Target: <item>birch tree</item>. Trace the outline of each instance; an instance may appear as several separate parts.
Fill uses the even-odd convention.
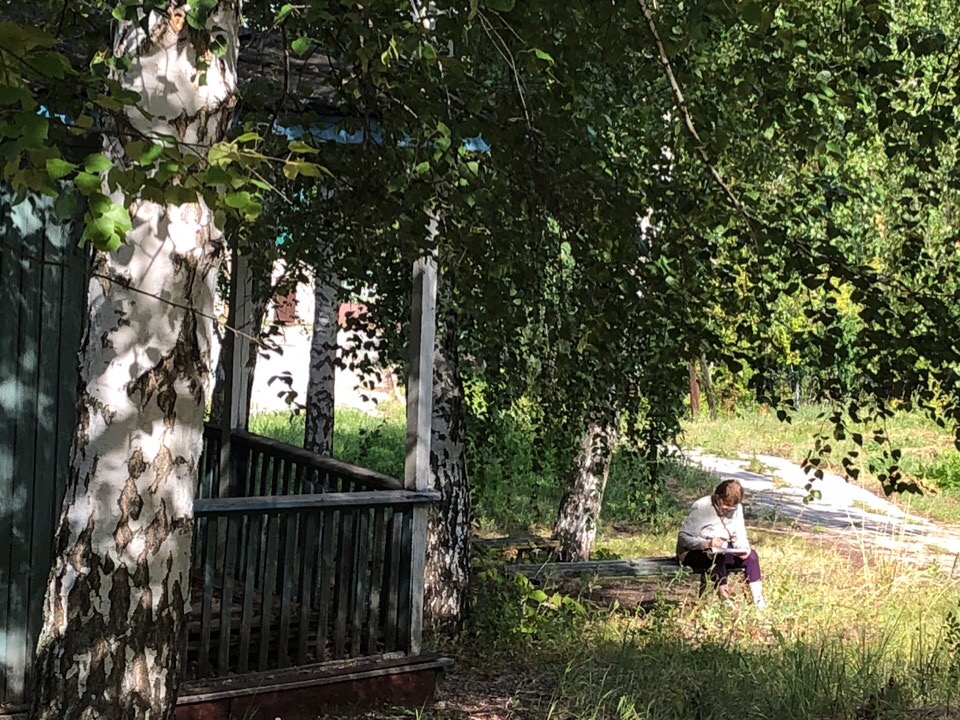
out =
[[[212,211],[200,197],[190,203],[124,195],[105,179],[103,193],[128,210],[131,222],[126,242],[117,251],[98,255],[89,289],[88,327],[80,358],[79,420],[45,602],[32,713],[32,718],[169,718],[173,716],[189,596],[189,556],[193,525],[193,504],[209,370],[215,278],[224,253]],[[121,140],[133,136],[152,142],[175,137],[179,153],[200,157],[224,135],[237,100],[236,56],[240,18],[238,0],[201,4],[194,8],[175,0],[164,10],[116,22],[112,55],[128,68],[115,76],[122,88],[137,94],[140,102],[126,110],[113,135],[105,138],[105,154],[119,168],[128,161]]]
[[[338,342],[337,337],[339,326],[339,302],[338,281],[328,249],[314,268],[314,318],[310,354],[306,406],[304,448],[323,455],[333,456],[333,445],[335,394],[335,380]]]
[[[449,275],[439,277],[439,312],[434,358],[433,393],[430,464],[431,488],[441,493],[441,500],[431,511],[428,527],[425,574],[425,626],[433,632],[454,635],[461,629],[467,604],[470,573],[470,511],[469,484],[465,456],[466,436],[463,381],[460,372],[457,317],[452,301]]]
[[[604,422],[592,419],[587,424],[558,511],[552,535],[560,542],[558,553],[561,560],[571,562],[589,560],[595,540],[603,496],[608,478],[617,434],[617,426],[613,421]]]

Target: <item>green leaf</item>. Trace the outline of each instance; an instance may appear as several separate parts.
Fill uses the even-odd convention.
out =
[[[757,2],[750,2],[743,8],[743,20],[750,25],[759,25],[762,19],[762,6]]]
[[[253,200],[252,195],[246,191],[241,191],[239,192],[229,193],[225,196],[224,201],[227,206],[236,209],[242,209],[248,206]]]
[[[18,128],[20,140],[18,144],[25,149],[38,149],[42,148],[48,139],[49,129],[49,122],[46,118],[34,113],[26,112],[19,113],[13,125]]]
[[[14,104],[22,98],[24,92],[23,88],[0,84],[0,105],[9,105]]]
[[[30,66],[46,77],[59,79],[63,79],[67,73],[73,73],[69,63],[65,57],[59,53],[51,52],[33,54],[30,60]]]
[[[102,189],[101,176],[84,172],[79,172],[73,181],[77,187],[82,193],[87,194],[98,192]]]
[[[52,180],[59,180],[73,172],[78,166],[60,158],[52,158],[45,161],[46,169],[48,174]]]
[[[58,194],[54,204],[54,214],[58,221],[64,222],[75,217],[79,209],[80,205],[79,199],[74,192],[64,190]]]
[[[220,167],[216,166],[212,166],[207,169],[205,175],[205,182],[210,185],[218,185],[223,186],[230,185],[232,179],[231,175]]]
[[[319,150],[299,140],[291,140],[288,145],[288,150],[293,153],[304,154],[315,154],[319,153]]]
[[[314,43],[312,39],[308,37],[302,36],[293,40],[291,44],[291,50],[295,55],[300,56],[304,55]]]
[[[142,165],[150,165],[156,162],[160,157],[164,151],[164,147],[162,144],[154,143],[148,143],[141,156],[138,162]]]
[[[287,15],[289,15],[294,9],[293,5],[289,4],[284,4],[276,14],[274,18],[274,25],[281,23]]]
[[[101,173],[112,167],[112,161],[101,153],[94,153],[87,156],[84,161],[84,168],[87,173]]]
[[[547,62],[551,65],[555,65],[555,62],[551,55],[540,49],[533,49],[536,57]]]
[[[486,0],[487,7],[498,12],[509,12],[513,10],[515,6],[515,0]]]

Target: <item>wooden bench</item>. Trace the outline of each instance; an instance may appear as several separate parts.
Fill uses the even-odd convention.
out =
[[[541,554],[547,557],[552,557],[559,547],[559,541],[550,538],[528,535],[522,536],[511,536],[491,538],[475,538],[470,542],[474,548],[487,551],[498,551],[503,556],[512,556],[511,559],[519,560],[525,558],[531,559]]]
[[[592,577],[600,577],[609,579],[647,577],[679,577],[694,575],[699,577],[699,594],[703,595],[708,586],[709,578],[708,573],[695,573],[690,569],[679,564],[675,556],[661,556],[657,557],[573,562],[549,562],[538,564],[519,564],[507,567],[506,571],[511,574],[521,574],[532,580],[562,579]],[[730,569],[730,573],[743,573],[742,569]]]

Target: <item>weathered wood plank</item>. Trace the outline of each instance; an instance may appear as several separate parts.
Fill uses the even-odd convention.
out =
[[[371,541],[370,537],[371,529],[370,513],[374,510],[369,508],[358,511],[358,528],[356,534],[357,542],[356,546],[355,577],[352,604],[350,638],[350,657],[359,657],[362,652],[363,627],[365,618],[367,614],[368,590],[370,579],[370,560],[369,556]]]
[[[201,606],[201,628],[198,667],[200,675],[209,674],[211,667],[210,657],[211,645],[213,603],[215,572],[215,560],[217,545],[217,532],[218,520],[214,517],[203,522],[200,531],[200,545],[202,549],[203,587]]]
[[[243,539],[241,533],[241,527],[245,518],[238,516],[231,516],[224,519],[227,524],[225,536],[225,559],[222,573],[218,656],[217,660],[218,672],[226,675],[230,670],[230,656],[232,611],[234,603],[234,589],[237,572],[238,551]]]
[[[401,568],[403,561],[404,555],[401,551],[403,524],[403,513],[394,510],[390,519],[389,536],[389,566],[386,605],[386,613],[384,633],[384,645],[385,651],[395,651],[398,646],[398,616]]]
[[[28,684],[33,673],[34,649],[42,624],[43,599],[50,566],[54,521],[50,506],[58,506],[56,489],[59,458],[57,452],[58,413],[54,410],[60,402],[70,402],[69,396],[61,398],[60,376],[61,356],[61,315],[64,273],[62,264],[69,261],[68,245],[71,241],[69,229],[49,223],[49,207],[47,207],[48,225],[38,252],[45,262],[38,270],[40,274],[38,365],[35,434],[36,457],[33,470],[27,480],[32,486],[27,498],[27,514],[31,519],[30,539],[29,590],[27,596],[27,619],[25,680]]]
[[[471,538],[471,545],[478,548],[488,548],[508,550],[556,550],[559,546],[559,541],[554,539],[530,535],[526,536],[511,536],[491,538]]]
[[[355,552],[354,537],[355,511],[345,511],[342,516],[337,561],[336,584],[336,595],[333,641],[333,649],[334,659],[341,659],[345,657],[346,651],[346,635],[349,603],[353,592],[354,575],[352,571]]]
[[[259,512],[290,513],[312,509],[333,508],[400,507],[430,504],[439,500],[440,494],[432,491],[399,491],[369,491],[345,493],[326,493],[310,495],[269,496],[232,498],[220,498],[200,499],[195,502],[195,512],[197,516],[236,514]]]
[[[20,591],[20,585],[12,573],[12,559],[11,545],[14,517],[17,511],[12,505],[14,485],[15,451],[19,395],[19,389],[14,385],[13,391],[0,396],[0,497],[5,499],[4,512],[0,513],[0,627],[6,631],[0,633],[0,664],[8,663],[8,637],[12,637],[8,618],[11,596]],[[18,333],[18,309],[20,286],[20,268],[18,258],[9,250],[0,246],[2,250],[0,268],[0,306],[8,310],[0,314],[0,337],[9,339],[0,346],[0,366],[3,378],[16,378],[18,363],[16,340]],[[16,702],[13,697],[8,697],[6,673],[0,674],[0,702]],[[4,230],[10,235],[9,242],[18,241],[5,222]],[[10,206],[5,201],[2,206],[6,216]],[[11,502],[11,507],[6,507],[7,502]]]
[[[9,597],[7,621],[7,653],[12,662],[6,666],[7,699],[17,702],[25,700],[26,660],[32,649],[30,640],[28,606],[32,600],[32,524],[34,508],[33,500],[39,490],[49,494],[51,489],[47,485],[51,468],[45,468],[38,488],[34,487],[37,459],[38,404],[45,389],[39,385],[39,372],[43,360],[40,339],[44,297],[42,265],[32,258],[41,258],[44,251],[44,236],[45,206],[49,211],[49,202],[35,196],[28,198],[10,210],[19,232],[19,244],[24,254],[18,260],[20,275],[16,303],[3,309],[16,318],[17,331],[3,338],[14,346],[16,361],[13,375],[3,379],[14,387],[16,407],[15,463],[10,494],[6,496],[11,519],[10,573],[11,585],[15,590]]]
[[[308,511],[301,525],[302,530],[300,546],[299,564],[302,569],[299,588],[299,602],[297,664],[302,665],[307,663],[310,629],[310,617],[316,605],[315,590],[321,555],[321,540],[322,530],[319,526],[323,517],[316,511]]]
[[[374,521],[373,544],[371,554],[371,577],[368,603],[369,613],[367,621],[367,644],[366,651],[369,656],[378,651],[380,632],[380,614],[384,588],[383,584],[386,555],[387,529],[386,510],[382,507],[374,508]]]
[[[402,530],[399,551],[401,557],[398,590],[398,649],[413,655],[420,654],[420,624],[422,620],[422,602],[420,603],[420,615],[414,618],[416,598],[418,590],[422,601],[423,575],[421,564],[416,562],[413,556],[416,552],[414,540],[417,529],[416,507],[412,512],[403,512]],[[422,532],[426,532],[426,516],[421,519],[424,525]]]
[[[279,541],[279,527],[282,521],[281,515],[271,512],[267,517],[267,540],[264,554],[265,562],[263,578],[261,604],[261,637],[259,655],[259,665],[261,669],[266,668],[270,659],[270,651],[271,639],[270,626],[275,604],[277,584],[276,572],[278,563]]]
[[[244,567],[243,571],[244,591],[241,616],[238,671],[242,673],[249,669],[251,630],[254,620],[254,603],[263,528],[263,515],[255,514],[248,517],[248,531],[243,539],[244,547]]]
[[[282,516],[281,520],[285,536],[283,537],[284,547],[283,556],[277,560],[281,567],[280,588],[280,610],[278,667],[283,668],[290,666],[290,631],[293,595],[297,572],[299,555],[297,551],[298,532],[301,514]]]
[[[339,535],[338,526],[343,512],[329,508],[323,511],[322,518],[322,543],[320,569],[318,581],[319,587],[319,615],[317,637],[317,658],[318,662],[326,661],[326,645],[329,637],[328,628],[333,601],[333,591],[335,583],[335,561],[338,552],[337,541]]]
[[[436,330],[437,263],[434,257],[421,257],[414,265],[412,281],[411,316],[406,414],[407,422],[404,485],[409,490],[425,491],[430,487],[430,459],[432,420],[434,359]],[[405,532],[405,538],[409,543],[408,566],[404,572],[404,590],[400,598],[401,626],[405,635],[403,643],[410,654],[417,655],[421,649],[426,544],[427,538],[427,509],[415,509],[409,518],[410,526]],[[438,217],[432,216],[426,230],[430,237],[436,236],[439,226]]]
[[[300,464],[318,469],[356,482],[360,485],[375,490],[403,490],[403,483],[396,479],[374,471],[313,453],[301,448],[244,431],[233,432],[233,437],[263,452],[286,457]]]
[[[687,574],[691,572],[688,568],[681,567],[674,556],[561,563],[521,564],[506,567],[505,572],[512,574],[521,574],[533,579],[595,576],[608,578],[627,577],[665,576]]]

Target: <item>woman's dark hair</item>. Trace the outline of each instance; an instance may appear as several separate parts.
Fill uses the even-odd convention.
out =
[[[719,512],[721,501],[725,506],[734,507],[742,502],[743,496],[743,488],[739,481],[735,479],[730,478],[721,482],[715,490],[712,496],[712,504]]]

